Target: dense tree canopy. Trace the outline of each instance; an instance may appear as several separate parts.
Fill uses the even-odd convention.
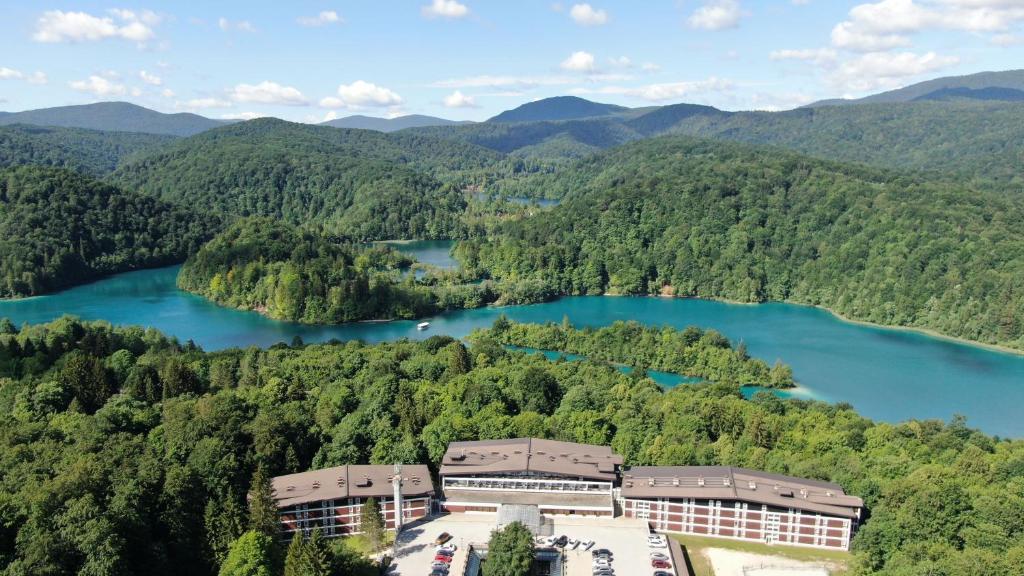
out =
[[[216,218],[149,197],[138,195],[62,169],[34,167],[19,167],[0,171],[0,297],[34,295],[88,281],[113,273],[180,262],[210,237],[220,224]]]
[[[426,462],[436,467],[450,441],[527,436],[610,444],[631,465],[726,464],[835,481],[864,498],[871,514],[854,539],[855,573],[907,575],[978,573],[994,576],[1015,576],[1024,556],[1024,440],[998,440],[967,428],[964,422],[913,421],[902,424],[873,424],[847,406],[776,398],[765,392],[745,401],[734,384],[683,385],[666,391],[647,378],[593,362],[552,362],[540,355],[509,351],[486,333],[477,334],[467,355],[458,353],[462,344],[445,337],[370,345],[355,342],[209,353],[169,340],[154,331],[64,320],[0,335],[0,490],[0,569],[9,576],[137,573],[207,575],[260,558],[259,531],[236,543],[248,523],[244,500],[257,467],[273,475],[348,463]],[[547,402],[537,402],[536,382],[553,382]],[[81,369],[67,366],[84,360],[92,377],[68,379]]]
[[[178,278],[178,286],[226,305],[260,311],[271,318],[308,323],[338,323],[369,319],[417,318],[448,308],[478,307],[495,300],[496,296],[488,284],[456,284],[457,275],[443,285],[429,285],[418,280],[404,268],[412,262],[409,258],[385,246],[370,247],[305,231],[275,220],[255,218],[238,221],[207,244],[184,264]]]
[[[0,168],[21,165],[41,165],[65,168],[97,176],[101,176],[112,172],[122,160],[133,154],[158,147],[174,140],[172,136],[118,132],[105,132],[72,128],[62,128],[20,125],[0,126]]]
[[[530,218],[505,221],[485,238],[462,243],[455,251],[465,267],[496,280],[533,278],[561,294],[661,294],[721,298],[750,302],[784,300],[825,306],[853,318],[885,324],[928,328],[954,336],[1024,349],[1024,207],[1019,199],[972,189],[961,184],[917,178],[818,161],[772,149],[675,137],[641,141],[583,161],[575,169],[535,177],[534,187],[560,188],[567,196],[560,206]]]
[[[536,555],[532,533],[521,522],[513,522],[500,529],[493,531],[490,537],[488,545],[488,555],[482,567],[483,576],[530,576],[533,572],[533,565]]]

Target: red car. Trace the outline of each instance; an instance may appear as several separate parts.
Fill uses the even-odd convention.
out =
[[[651,560],[651,567],[659,569],[667,569],[671,568],[671,564],[669,562],[662,560]]]
[[[451,563],[452,561],[452,557],[441,554],[437,554],[434,558],[435,563],[436,562]]]

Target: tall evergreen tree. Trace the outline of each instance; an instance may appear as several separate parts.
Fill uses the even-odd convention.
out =
[[[306,576],[305,568],[307,553],[307,548],[306,543],[301,531],[296,531],[293,535],[286,553],[284,568],[284,576]]]
[[[385,522],[378,501],[372,497],[367,499],[363,506],[361,517],[361,524],[360,529],[366,537],[375,551],[381,548],[384,542],[385,526]]]
[[[270,481],[261,464],[254,473],[249,494],[249,525],[250,529],[265,535],[275,540],[280,534],[280,520]]]

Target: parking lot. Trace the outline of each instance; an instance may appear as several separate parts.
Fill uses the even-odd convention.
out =
[[[617,576],[642,576],[652,574],[653,570],[650,564],[650,551],[646,539],[648,532],[645,522],[622,517],[611,519],[554,517],[554,534],[582,540],[593,540],[595,544],[593,549],[607,548],[613,553],[612,566]],[[566,576],[592,576],[592,555],[590,551],[574,550],[566,550]]]
[[[453,536],[451,542],[457,546],[450,574],[455,575],[463,573],[467,556],[466,551],[469,543],[487,543],[495,526],[495,516],[486,514],[450,514],[415,524],[404,529],[398,540],[397,554],[393,564],[395,566],[391,574],[405,576],[428,574],[435,554],[435,538],[443,532],[447,532]]]
[[[427,574],[434,555],[434,540],[441,532],[449,532],[453,537],[452,542],[458,546],[452,565],[451,575],[462,575],[465,566],[467,546],[471,543],[486,543],[495,526],[496,514],[450,514],[418,523],[405,529],[400,537],[397,555],[392,574],[406,576]],[[625,518],[555,517],[552,522],[551,533],[581,540],[595,541],[594,549],[607,548],[614,554],[612,565],[617,576],[640,576],[652,574],[649,555],[651,551],[646,542],[648,531],[644,522]],[[592,576],[592,556],[590,551],[566,550],[566,576]]]

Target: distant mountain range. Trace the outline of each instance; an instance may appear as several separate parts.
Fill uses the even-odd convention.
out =
[[[1024,69],[994,72],[984,72],[962,76],[943,77],[918,83],[902,88],[857,99],[833,99],[816,102],[805,107],[833,106],[859,104],[907,102],[925,100],[947,100],[953,97],[957,99],[1000,100],[1020,101],[1024,95]]]
[[[503,112],[489,119],[488,122],[496,123],[517,122],[570,120],[585,118],[607,116],[627,111],[630,109],[622,106],[594,102],[574,96],[558,96],[539,100],[522,105],[514,109]]]
[[[472,124],[472,121],[455,121],[431,116],[414,114],[389,119],[362,115],[354,115],[321,123],[324,125],[339,128],[351,128],[373,130],[384,132],[391,132],[409,128],[466,124]]]
[[[21,124],[126,132],[134,132],[180,136],[188,136],[223,125],[228,121],[215,120],[189,113],[166,114],[125,102],[101,102],[92,104],[57,107],[0,114],[0,125]]]

